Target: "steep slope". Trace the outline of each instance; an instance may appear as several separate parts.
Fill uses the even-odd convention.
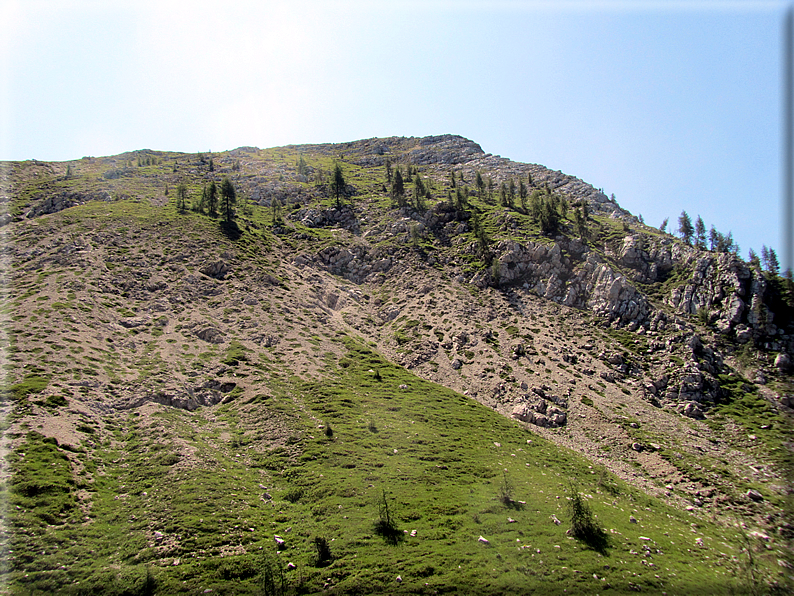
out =
[[[373,139],[346,144],[259,149],[245,148],[210,156],[140,152],[63,164],[20,163],[7,168],[11,275],[3,296],[9,338],[4,471],[10,590],[100,589],[111,579],[123,590],[195,593],[198,587],[236,594],[254,590],[293,559],[299,570],[286,576],[294,590],[347,593],[459,591],[475,583],[491,593],[524,592],[539,584],[590,594],[599,587],[689,590],[704,573],[716,592],[743,589],[743,581],[789,582],[790,379],[785,368],[793,337],[786,285],[731,256],[701,251],[644,226],[597,190],[562,173],[485,154],[471,140],[446,137]],[[196,203],[203,184],[230,175],[242,198],[235,227],[173,206],[177,186],[184,181]],[[564,500],[581,490],[611,532],[608,545],[567,540]],[[372,534],[380,503],[397,506],[398,529],[418,529],[401,543],[411,554]],[[531,202],[557,196],[557,233],[546,235]],[[391,167],[414,170],[404,198],[389,193],[386,159]],[[328,180],[335,161],[345,170],[344,206],[334,207]],[[328,538],[335,561],[312,561],[313,539]],[[509,197],[509,180],[520,180],[528,195]],[[275,533],[290,547],[274,559]],[[583,234],[573,215],[588,205]],[[654,540],[660,560],[640,557]],[[705,568],[684,571],[701,554]],[[739,521],[746,525],[746,542],[733,527]]]

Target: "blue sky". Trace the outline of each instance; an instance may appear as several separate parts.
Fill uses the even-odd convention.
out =
[[[616,195],[619,204],[656,226],[667,216],[674,226],[682,210],[725,233],[731,230],[746,259],[748,249],[774,246],[782,258],[782,19],[788,3],[771,1],[692,2],[627,0],[621,2],[441,1],[280,1],[236,2],[0,0],[0,22],[8,23],[0,49],[0,159],[67,160],[144,148],[180,151],[219,151],[245,145],[267,147],[293,143],[338,142],[378,136],[420,136],[453,132],[477,141],[485,151],[563,171]]]

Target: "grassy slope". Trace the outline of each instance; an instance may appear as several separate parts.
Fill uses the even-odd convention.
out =
[[[671,593],[701,593],[705,583],[713,593],[727,593],[746,579],[737,570],[736,535],[645,496],[591,466],[583,458],[559,448],[467,398],[417,378],[348,339],[349,354],[335,365],[334,380],[308,383],[275,374],[280,367],[271,360],[270,399],[220,406],[212,414],[221,424],[208,424],[207,413],[161,408],[146,426],[133,411],[105,421],[114,434],[91,452],[78,454],[96,480],[90,485],[93,504],[84,524],[82,512],[74,502],[74,478],[62,469],[63,451],[31,434],[22,448],[25,460],[15,462],[22,476],[33,477],[43,469],[58,469],[36,496],[26,496],[19,487],[11,492],[11,506],[20,506],[11,543],[15,553],[12,584],[47,593],[58,589],[108,592],[109,579],[143,591],[148,567],[161,593],[193,593],[208,588],[227,594],[257,593],[267,558],[299,566],[288,574],[288,584],[311,594],[329,583],[337,593],[426,593],[476,590],[483,593],[593,593],[610,584],[618,594],[634,586]],[[602,554],[565,535],[570,481],[576,484],[609,534],[610,544]],[[402,530],[417,530],[393,546],[374,532],[379,496],[384,490]],[[273,417],[287,417],[292,434],[286,448],[259,450],[253,429]],[[329,539],[334,561],[326,568],[314,567],[312,539],[318,535]],[[199,466],[183,467],[176,443],[195,451]],[[505,505],[498,499],[507,480],[512,498],[527,504]],[[285,538],[287,547],[277,556],[273,534]],[[322,428],[329,423],[334,432],[329,439]],[[65,512],[58,526],[49,525]],[[273,501],[259,499],[267,492]]]

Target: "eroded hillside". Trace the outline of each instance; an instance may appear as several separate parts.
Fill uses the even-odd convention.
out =
[[[284,567],[267,554],[277,546],[303,570],[284,581],[293,589],[382,592],[461,589],[472,577],[450,572],[451,561],[489,567],[492,555],[502,562],[481,584],[493,593],[520,592],[557,572],[560,590],[592,592],[572,563],[616,589],[689,589],[697,576],[677,577],[695,545],[718,592],[742,588],[752,572],[771,589],[790,580],[790,411],[791,294],[784,281],[749,266],[731,254],[702,251],[644,225],[594,188],[572,176],[486,154],[472,141],[446,136],[267,149],[245,148],[210,156],[147,151],[61,164],[23,162],[6,167],[9,273],[2,310],[7,318],[5,467],[9,590],[77,587],[98,577],[167,593],[207,586],[240,594]],[[595,562],[610,549],[566,547],[564,502],[576,481],[602,519],[611,521],[611,563]],[[415,565],[371,534],[382,489],[402,512],[399,525],[421,527],[410,552],[428,562]],[[203,186],[228,176],[238,190],[236,224],[175,207],[176,188],[186,183],[190,205],[198,205]],[[339,539],[334,561],[310,561],[317,536]],[[337,206],[330,180],[335,163],[342,168],[346,183]],[[558,224],[550,234],[536,205],[553,204]],[[662,563],[662,550],[674,553],[676,571],[640,573]],[[547,548],[558,550],[556,567],[530,560]],[[650,568],[644,541],[667,541]],[[673,527],[700,539],[675,545]],[[55,553],[35,555],[44,540],[60,545]],[[75,563],[91,549],[103,553],[96,562]],[[439,486],[449,493],[448,503],[432,505]],[[393,187],[397,169],[405,179],[403,196]],[[477,543],[488,530],[499,538]],[[122,545],[101,538],[125,535]]]

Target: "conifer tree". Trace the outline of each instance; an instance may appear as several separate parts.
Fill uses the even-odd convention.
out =
[[[577,233],[582,240],[586,239],[588,235],[588,231],[586,221],[586,208],[587,207],[583,206],[579,208],[575,208],[573,213],[574,217],[574,225]]]
[[[709,243],[711,251],[716,251],[718,246],[720,242],[721,234],[715,229],[712,224],[709,231]]]
[[[187,185],[182,181],[177,187],[177,208],[180,212],[184,212],[186,209],[187,189]]]
[[[665,218],[659,227],[659,229],[662,233],[666,233],[666,229],[668,224],[669,218]]]
[[[231,223],[234,217],[234,210],[236,203],[237,194],[235,189],[228,177],[224,177],[220,189],[222,207],[224,214],[224,218],[227,223]]]
[[[346,184],[340,164],[336,163],[334,168],[334,172],[331,184],[331,189],[335,197],[336,208],[341,208],[341,197],[345,192]]]
[[[419,174],[416,174],[414,180],[414,200],[415,208],[420,211],[424,211],[425,208],[424,203],[424,198],[426,190],[422,179]]]
[[[761,262],[758,256],[751,247],[748,254],[748,264],[755,269],[761,270]]]
[[[500,200],[499,202],[500,206],[505,207],[509,206],[508,205],[507,190],[504,182],[502,182],[500,186],[499,193]]]
[[[485,183],[479,170],[476,172],[475,182],[477,189],[479,199],[484,199]]]
[[[211,181],[209,186],[207,189],[207,202],[208,212],[211,217],[217,216],[218,201],[217,192],[217,187],[214,181]]]
[[[682,211],[678,221],[679,225],[678,231],[682,239],[688,244],[692,245],[692,239],[694,231],[690,216],[685,212],[687,211]]]
[[[521,204],[522,209],[525,213],[527,210],[527,198],[528,194],[526,185],[524,183],[523,179],[519,180],[518,192]]]
[[[762,260],[766,271],[775,277],[779,272],[779,263],[777,255],[773,248],[762,245]]]
[[[400,169],[396,167],[391,192],[393,201],[396,201],[397,205],[401,208],[405,206],[405,191],[403,178]]]
[[[700,215],[698,215],[696,220],[695,227],[695,244],[698,248],[702,249],[706,249],[706,230],[705,225]]]

